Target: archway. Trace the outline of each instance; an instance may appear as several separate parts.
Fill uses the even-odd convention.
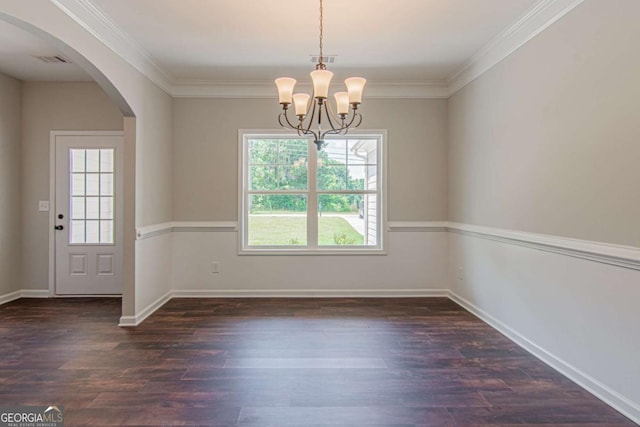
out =
[[[123,203],[124,209],[123,223],[124,229],[124,253],[122,307],[122,316],[135,316],[135,201],[136,167],[135,163],[137,123],[134,111],[129,101],[108,75],[100,69],[85,55],[86,51],[91,49],[91,43],[87,43],[91,36],[88,32],[85,38],[77,38],[77,46],[72,46],[68,39],[64,41],[56,35],[52,28],[42,28],[35,22],[42,16],[32,5],[31,9],[8,3],[0,3],[3,11],[0,15],[0,19],[26,31],[40,38],[45,41],[87,72],[108,96],[121,113],[123,117],[123,128],[125,144],[124,155],[124,179],[127,183],[123,191],[124,199]],[[58,18],[64,18],[63,13],[58,10]],[[40,3],[37,8],[51,7]],[[16,6],[15,11],[11,13],[12,6]],[[30,15],[30,10],[37,12]]]

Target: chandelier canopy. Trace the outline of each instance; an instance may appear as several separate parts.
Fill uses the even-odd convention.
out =
[[[310,73],[313,85],[313,95],[302,93],[294,93],[295,79],[288,77],[279,78],[275,80],[282,110],[278,117],[279,124],[285,128],[295,130],[300,136],[307,135],[312,135],[319,151],[323,147],[325,135],[345,135],[349,129],[358,127],[362,121],[362,117],[358,110],[362,97],[366,79],[359,77],[352,77],[345,80],[346,91],[334,92],[335,110],[328,99],[329,88],[333,73],[327,70],[324,62],[326,58],[323,55],[323,0],[319,0],[320,4],[319,15],[319,55],[315,70]],[[291,122],[288,115],[289,105],[294,104],[295,113],[298,121]],[[318,127],[311,129],[316,122]],[[348,110],[351,105],[351,114]]]

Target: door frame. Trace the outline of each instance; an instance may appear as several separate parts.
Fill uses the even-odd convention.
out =
[[[49,205],[49,267],[48,271],[49,279],[49,297],[57,297],[55,291],[56,269],[55,231],[54,230],[55,222],[56,178],[57,165],[56,162],[56,138],[59,136],[119,136],[123,138],[123,147],[124,145],[124,131],[75,131],[53,130],[50,133],[50,148]],[[64,295],[64,297],[84,297],[88,295]],[[89,295],[92,297],[97,297],[104,296],[113,297],[113,295]],[[123,293],[124,291],[124,275],[123,277]],[[119,173],[125,174],[124,170]]]

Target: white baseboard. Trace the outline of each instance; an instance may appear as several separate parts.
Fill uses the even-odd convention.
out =
[[[48,290],[34,290],[24,289],[1,295],[0,296],[0,305],[22,298],[49,298],[50,296]]]
[[[636,423],[640,424],[640,406],[588,375],[541,347],[477,306],[452,291],[448,291],[449,298],[522,347],[537,358],[567,377]]]
[[[171,297],[178,298],[294,298],[317,297],[333,298],[335,297],[374,298],[392,298],[415,297],[448,297],[448,291],[444,289],[410,289],[388,290],[345,290],[174,290]]]
[[[121,316],[118,326],[123,327],[133,327],[137,326],[166,303],[172,298],[172,292],[170,291],[165,294],[150,304],[145,308],[138,314],[134,316]]]
[[[49,290],[33,290],[23,289],[21,292],[21,298],[50,298],[51,296]]]
[[[22,297],[21,291],[19,290],[20,291],[16,291],[2,295],[0,295],[0,305],[13,301]]]
[[[139,325],[148,317],[173,298],[274,298],[335,297],[383,298],[424,297],[448,297],[448,291],[444,289],[431,290],[427,289],[404,289],[400,290],[184,290],[170,291],[156,300],[135,316],[120,316],[119,327],[134,327]]]

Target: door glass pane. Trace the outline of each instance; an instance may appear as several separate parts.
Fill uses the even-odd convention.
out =
[[[113,221],[109,220],[104,220],[100,222],[100,243],[105,244],[113,244],[114,242]]]
[[[307,245],[307,196],[298,194],[284,195],[274,195],[254,194],[249,196],[248,233],[248,245],[253,246],[276,246]]]
[[[99,198],[97,197],[87,197],[86,200],[86,218],[89,219],[99,219]]]
[[[72,199],[71,220],[85,219],[85,197],[73,197]]]
[[[95,220],[87,220],[86,223],[86,243],[90,244],[93,243],[99,243],[99,221]]]
[[[81,220],[72,220],[70,224],[70,243],[75,244],[80,244],[85,243],[85,221]]]
[[[70,149],[71,155],[71,168],[70,168],[72,172],[85,172],[85,160],[86,150],[82,149]]]
[[[81,196],[85,195],[85,173],[73,173],[71,181],[71,194],[75,196]]]
[[[100,179],[100,175],[96,173],[87,173],[86,176],[86,194],[90,196],[96,196],[100,195],[99,188]]]
[[[113,174],[106,174],[102,173],[100,177],[101,180],[100,185],[100,194],[103,196],[113,196],[114,192],[113,191]]]
[[[86,151],[86,172],[99,172],[100,159],[99,161],[100,150],[90,149]]]
[[[100,218],[103,219],[113,219],[114,217],[113,206],[113,198],[111,197],[101,197],[100,200]]]
[[[107,173],[114,172],[114,149],[101,149],[100,152],[100,172]]]

